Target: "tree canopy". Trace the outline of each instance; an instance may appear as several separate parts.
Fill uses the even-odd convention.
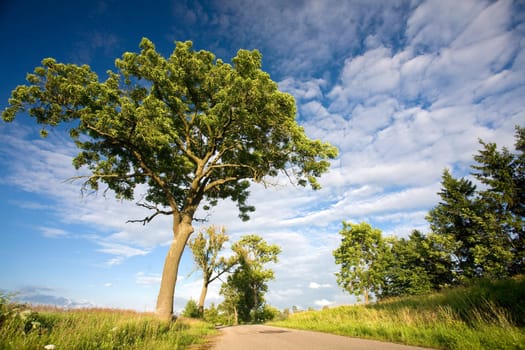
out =
[[[345,290],[353,294],[359,295],[363,293],[366,304],[369,300],[369,294],[372,292],[379,292],[383,283],[387,259],[387,246],[379,229],[373,228],[366,222],[358,224],[343,222],[343,227],[339,233],[342,237],[340,246],[333,253],[336,264],[341,264],[341,269],[336,274],[338,284]]]
[[[205,198],[214,205],[219,198],[231,198],[238,203],[243,219],[252,208],[246,204],[249,184],[245,180],[262,181],[265,176],[276,176],[281,169],[297,178],[298,185],[309,184],[318,189],[316,178],[328,169],[329,163],[323,159],[336,157],[337,150],[328,144],[308,139],[295,120],[295,103],[292,96],[279,91],[277,85],[261,68],[261,54],[257,51],[240,50],[230,66],[207,51],[192,51],[192,42],[178,42],[172,56],[165,58],[156,51],[154,44],[146,38],[140,42],[141,53],[126,52],[115,62],[118,72],[108,71],[108,77],[104,82],[86,65],[62,64],[49,57],[27,77],[29,84],[18,86],[12,93],[8,106],[1,115],[5,121],[12,121],[18,112],[27,111],[39,124],[55,126],[63,122],[72,122],[70,133],[81,152],[75,157],[74,164],[77,168],[85,166],[91,171],[86,184],[96,190],[100,182],[106,183],[120,198],[133,199],[135,185],[147,183],[147,201],[169,207],[175,212],[193,211],[200,200]]]
[[[169,319],[173,311],[173,298],[179,261],[187,241],[193,231],[192,224],[197,208],[216,205],[219,200],[228,198],[236,202],[242,219],[246,220],[253,207],[247,204],[250,182],[259,182],[283,172],[297,185],[319,188],[317,178],[329,168],[329,160],[337,155],[336,148],[322,141],[309,139],[296,121],[295,101],[291,95],[278,90],[278,86],[261,67],[262,55],[257,51],[240,50],[229,65],[209,52],[192,50],[192,42],[178,42],[170,57],[162,57],[150,40],[144,38],[140,44],[140,53],[127,52],[115,61],[116,71],[108,71],[104,81],[87,65],[64,64],[48,57],[27,78],[28,84],[16,87],[12,92],[8,107],[2,113],[3,121],[12,121],[18,113],[25,112],[43,126],[42,135],[47,135],[47,128],[63,124],[69,127],[70,135],[80,150],[73,161],[75,167],[86,172],[84,186],[96,190],[103,183],[121,199],[133,199],[137,185],[146,184],[143,205],[154,212],[140,222],[146,224],[158,215],[172,215],[174,239],[165,263],[157,307],[160,318]]]

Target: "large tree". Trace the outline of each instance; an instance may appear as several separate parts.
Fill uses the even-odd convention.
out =
[[[220,256],[222,250],[225,243],[229,240],[224,227],[219,230],[215,226],[211,226],[200,232],[194,238],[190,240],[188,244],[193,254],[195,263],[202,272],[203,276],[203,283],[198,303],[198,307],[200,316],[204,317],[204,305],[209,285],[214,281],[234,267],[238,260],[236,255],[228,257]]]
[[[329,169],[328,159],[336,156],[337,150],[329,144],[309,139],[296,121],[295,101],[291,95],[279,91],[277,85],[261,67],[261,54],[257,51],[240,50],[229,65],[208,52],[192,50],[192,42],[178,42],[172,54],[167,58],[158,53],[150,40],[142,39],[139,53],[127,52],[115,61],[116,71],[108,71],[108,78],[103,81],[86,65],[62,64],[49,57],[27,77],[28,84],[16,87],[12,92],[8,107],[2,113],[3,121],[12,121],[19,112],[26,112],[44,127],[42,134],[46,135],[46,126],[66,125],[80,151],[73,161],[74,166],[88,171],[84,185],[96,190],[102,182],[121,199],[133,199],[137,185],[145,184],[147,188],[143,205],[153,213],[141,221],[145,224],[159,215],[170,215],[173,220],[173,241],[166,256],[156,310],[160,318],[168,320],[172,317],[174,295],[179,263],[186,244],[193,230],[194,215],[201,204],[215,205],[219,199],[229,198],[236,202],[243,220],[253,208],[246,203],[250,181],[260,182],[283,171],[299,185],[320,188],[316,178]]]

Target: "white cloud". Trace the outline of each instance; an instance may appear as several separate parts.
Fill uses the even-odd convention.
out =
[[[45,227],[39,227],[38,229],[42,232],[43,236],[49,238],[56,238],[65,237],[69,235],[70,234],[66,231],[62,229],[57,228]]]
[[[326,86],[327,82],[323,79],[313,79],[304,81],[300,81],[290,77],[288,77],[279,83],[279,90],[287,92],[291,94],[297,99],[302,100],[306,100],[319,99],[323,97],[323,94],[321,88]]]
[[[411,43],[422,50],[430,51],[434,51],[451,44],[457,36],[467,28],[469,23],[483,10],[487,3],[486,1],[468,0],[459,2],[455,1],[425,1],[415,8],[408,20],[406,34]]]
[[[107,254],[118,255],[124,257],[130,257],[138,255],[144,255],[148,254],[148,251],[135,248],[125,245],[116,243],[101,241],[96,242],[103,247],[97,250]]]
[[[147,286],[156,285],[160,285],[161,278],[161,274],[147,274],[143,272],[137,272],[135,276],[135,283],[139,285]]]
[[[309,288],[314,289],[324,288],[328,288],[332,287],[331,285],[327,283],[325,284],[320,284],[316,282],[310,282],[309,284]]]
[[[335,303],[334,301],[330,301],[325,299],[321,299],[319,300],[315,300],[314,303],[316,305],[322,307],[333,305]]]

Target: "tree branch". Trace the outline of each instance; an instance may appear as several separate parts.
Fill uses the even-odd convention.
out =
[[[162,210],[160,209],[156,206],[149,204],[139,202],[135,204],[138,206],[143,207],[149,210],[154,210],[155,212],[151,215],[143,219],[138,219],[128,220],[127,223],[136,223],[140,222],[144,225],[145,225],[153,220],[156,216],[161,215],[172,215],[174,211],[170,210]]]
[[[209,190],[213,188],[221,185],[227,182],[239,180],[238,179],[237,177],[227,177],[229,178],[218,179],[212,182],[211,182],[205,187],[204,192],[208,192]]]

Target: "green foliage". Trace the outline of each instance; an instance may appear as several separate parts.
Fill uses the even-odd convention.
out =
[[[191,42],[178,42],[172,54],[167,59],[157,52],[153,43],[144,37],[140,44],[140,53],[127,52],[115,61],[116,72],[108,71],[108,77],[104,82],[86,65],[81,66],[59,63],[48,57],[27,77],[28,85],[19,85],[12,93],[8,106],[2,113],[3,121],[12,121],[18,113],[25,111],[40,124],[51,127],[64,123],[71,127],[70,134],[81,152],[74,159],[75,168],[85,167],[92,171],[85,185],[97,190],[100,182],[104,183],[121,198],[132,199],[135,186],[146,183],[148,189],[146,200],[157,205],[169,207],[172,211],[192,216],[202,199],[214,206],[218,199],[230,198],[238,204],[241,217],[246,219],[253,207],[247,205],[249,180],[262,181],[265,176],[275,176],[283,169],[296,176],[298,185],[310,184],[314,188],[320,187],[315,179],[328,169],[329,163],[326,159],[335,157],[338,151],[328,144],[308,139],[303,130],[295,121],[295,102],[291,95],[279,91],[277,85],[261,67],[261,54],[257,51],[240,50],[232,60],[233,65],[225,63],[208,51],[193,51]]]
[[[443,172],[442,189],[439,193],[441,201],[429,214],[427,218],[434,233],[456,243],[452,253],[455,265],[451,271],[458,277],[457,282],[481,277],[502,278],[523,272],[525,253],[525,198],[523,186],[525,177],[525,159],[523,144],[525,144],[523,128],[517,127],[516,155],[505,149],[498,151],[495,144],[480,143],[485,147],[473,158],[479,163],[472,168],[476,170],[472,175],[484,185],[484,190],[478,190],[470,180],[453,178],[448,169]]]
[[[392,238],[389,240],[390,248],[390,260],[387,265],[384,283],[378,297],[383,298],[397,296],[423,294],[446,287],[452,284],[453,280],[451,254],[453,243],[445,237],[431,234],[425,236],[420,231],[414,230],[408,239],[402,238]]]
[[[273,279],[274,275],[272,269],[265,269],[264,265],[271,262],[277,263],[277,257],[281,250],[277,245],[269,245],[260,237],[256,235],[248,235],[243,237],[232,245],[232,249],[237,256],[238,266],[223,284],[221,288],[221,293],[224,297],[223,308],[227,313],[234,316],[234,324],[238,321],[245,323],[258,323],[263,322],[272,315],[266,308],[264,295],[268,288],[267,282]]]
[[[342,288],[350,293],[358,295],[363,294],[365,299],[365,303],[368,303],[369,293],[380,291],[385,278],[386,264],[389,259],[389,252],[380,230],[372,228],[369,224],[365,223],[355,224],[343,222],[343,229],[339,232],[342,237],[341,244],[333,253],[336,263],[341,265],[340,272],[336,272],[337,282]]]
[[[469,287],[462,287],[428,295],[397,298],[366,306],[344,306],[321,310],[295,313],[285,320],[271,323],[273,325],[326,332],[355,337],[375,339],[418,346],[451,350],[468,349],[525,349],[525,330],[523,326],[525,303],[525,278],[520,277],[495,282],[487,280],[482,281]]]
[[[224,244],[229,240],[224,227],[219,230],[212,225],[204,231],[199,232],[188,244],[192,251],[194,260],[196,265],[203,272],[203,285],[199,302],[199,311],[202,317],[204,310],[204,304],[208,286],[222,275],[230,270],[234,267],[238,259],[236,255],[229,258],[219,256]]]
[[[276,308],[267,304],[265,304],[262,311],[260,316],[259,317],[260,322],[263,322],[272,321],[276,319],[281,317],[281,315],[280,311]]]
[[[213,302],[209,307],[205,309],[204,316],[204,320],[209,323],[215,325],[219,325],[228,324],[227,319],[223,314],[219,313],[219,310]]]
[[[525,150],[525,128],[516,126],[516,134],[515,153],[511,153],[508,149],[504,148],[499,152],[496,144],[480,142],[484,147],[473,157],[478,164],[473,166],[473,176],[487,187],[483,190],[478,192],[487,210],[491,212],[502,241],[506,239],[510,241],[509,248],[511,255],[508,259],[511,259],[510,266],[506,266],[506,273],[511,275],[525,272]]]
[[[211,325],[203,322],[178,320],[177,322],[167,323],[157,320],[154,315],[126,311],[95,309],[73,310],[48,309],[42,308],[37,312],[23,305],[9,303],[9,314],[0,325],[0,350],[22,350],[43,349],[47,345],[54,345],[56,350],[66,349],[99,350],[128,350],[151,349],[168,350],[189,348],[192,344],[203,343],[206,335],[216,332]],[[5,309],[6,304],[2,304],[2,315],[6,316]]]
[[[455,179],[447,169],[443,173],[440,203],[430,211],[427,217],[433,233],[425,235],[417,231],[412,232],[408,239],[392,237],[384,240],[380,231],[363,222],[359,225],[343,223],[341,244],[334,252],[336,263],[341,265],[341,270],[336,274],[339,285],[351,293],[367,295],[371,291],[380,299],[396,296],[425,294],[436,290],[482,278],[501,279],[522,272],[525,259],[525,200],[525,191],[522,186],[525,182],[525,129],[517,127],[516,154],[505,149],[498,151],[496,145],[481,143],[484,147],[475,158],[478,164],[472,167],[478,171],[472,174],[485,186],[481,192],[470,179]]]
[[[192,299],[190,299],[185,306],[185,307],[182,313],[182,316],[190,318],[198,318],[201,316],[199,311],[199,307],[196,302]]]

